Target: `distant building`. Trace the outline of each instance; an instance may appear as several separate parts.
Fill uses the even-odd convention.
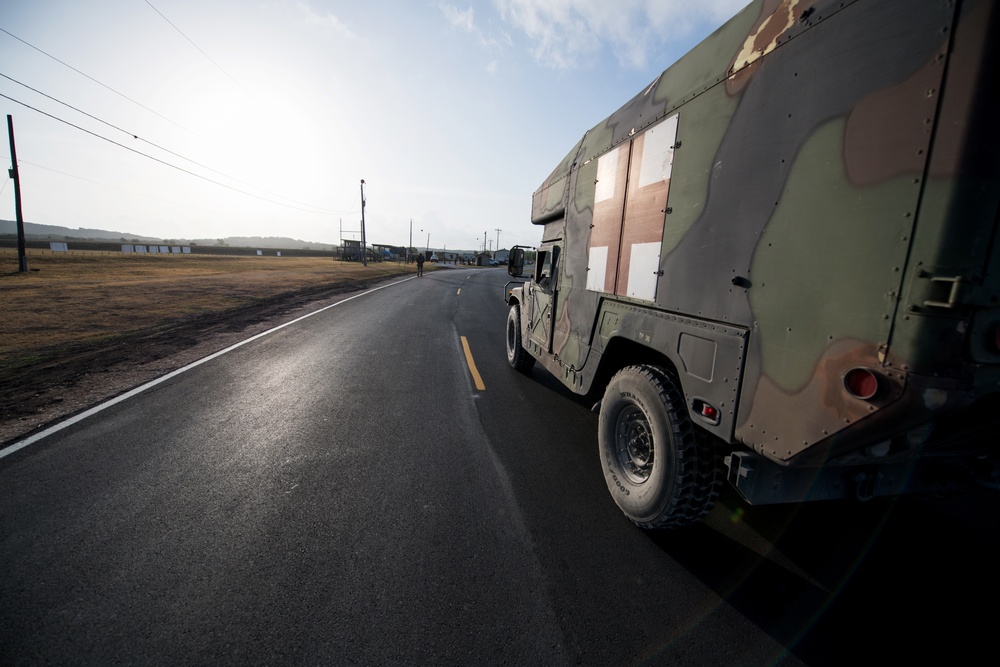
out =
[[[350,240],[342,239],[343,250],[342,251],[341,259],[345,261],[361,261],[362,257],[361,252],[361,242],[357,240]]]

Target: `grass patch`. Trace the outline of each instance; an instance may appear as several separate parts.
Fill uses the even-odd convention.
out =
[[[323,258],[261,256],[166,255],[136,255],[78,252],[67,254],[38,250],[28,252],[28,273],[18,272],[17,251],[5,249],[0,250],[0,369],[24,366],[72,349],[128,337],[205,316],[235,311],[294,292],[357,286],[388,277],[415,273],[415,267],[393,262],[362,264]]]

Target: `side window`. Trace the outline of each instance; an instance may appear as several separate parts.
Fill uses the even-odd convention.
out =
[[[551,256],[549,251],[545,250],[541,250],[537,253],[536,262],[535,277],[535,282],[540,284],[549,277],[551,269]]]
[[[539,251],[537,261],[535,281],[543,290],[549,291],[554,288],[558,269],[558,260],[560,252],[560,246],[553,246],[551,250]]]

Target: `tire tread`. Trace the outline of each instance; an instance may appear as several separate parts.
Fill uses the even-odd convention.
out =
[[[505,329],[505,338],[507,349],[508,360],[511,367],[521,372],[528,372],[535,364],[535,358],[528,353],[521,343],[520,314],[520,309],[519,304],[515,302],[510,308]],[[510,334],[508,330],[511,325],[511,319],[514,319],[513,325],[515,329],[514,351],[511,350]]]
[[[675,445],[674,491],[672,501],[661,515],[648,521],[641,521],[628,517],[638,526],[645,529],[670,529],[684,527],[698,522],[712,510],[719,496],[723,479],[722,470],[722,458],[710,434],[695,426],[684,408],[684,399],[668,371],[658,366],[640,365],[623,368],[619,373],[632,372],[646,379],[657,394],[667,414],[667,419]]]

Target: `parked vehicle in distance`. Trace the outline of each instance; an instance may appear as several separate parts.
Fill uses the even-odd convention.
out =
[[[526,371],[537,362],[575,392],[600,397],[598,443],[606,484],[623,513],[642,528],[678,527],[698,521],[711,509],[726,479],[753,505],[950,490],[976,482],[996,487],[1000,479],[997,436],[1000,431],[1000,159],[1000,106],[995,77],[1000,68],[1000,3],[983,0],[874,0],[797,2],[756,0],[610,116],[585,133],[533,195],[531,221],[542,228],[535,269],[523,284],[508,284],[507,357],[512,367]],[[524,247],[511,251],[509,275],[523,274]]]

